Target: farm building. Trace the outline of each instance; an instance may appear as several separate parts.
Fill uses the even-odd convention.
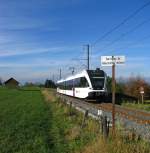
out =
[[[12,78],[8,79],[8,80],[4,82],[5,86],[16,87],[19,85],[19,82],[13,78]]]

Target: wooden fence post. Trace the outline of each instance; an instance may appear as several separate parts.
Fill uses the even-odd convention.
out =
[[[83,118],[81,128],[84,128],[85,124],[85,122],[88,116],[88,112],[90,111],[86,110]]]

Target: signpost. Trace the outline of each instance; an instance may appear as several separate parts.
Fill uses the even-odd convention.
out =
[[[113,64],[117,65],[121,65],[125,63],[125,56],[101,56],[101,66],[113,66]]]
[[[115,128],[115,66],[118,65],[123,65],[125,62],[125,56],[101,56],[101,66],[111,66],[112,68],[112,130],[114,134]]]

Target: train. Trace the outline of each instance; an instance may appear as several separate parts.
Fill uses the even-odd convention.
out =
[[[107,74],[102,70],[98,68],[95,70],[84,70],[79,73],[76,74],[68,77],[64,79],[58,80],[57,83],[57,91],[58,93],[66,95],[71,96],[82,99],[87,99],[100,98],[106,96],[107,92],[106,82],[107,80]]]

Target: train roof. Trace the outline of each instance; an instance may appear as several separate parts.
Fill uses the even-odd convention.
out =
[[[64,79],[58,80],[57,83],[59,83],[70,80],[77,78],[82,77],[86,75],[98,74],[96,73],[103,75],[104,75],[105,72],[103,70],[97,69],[95,70],[84,70],[76,74],[69,76]]]
[[[64,79],[58,80],[57,83],[64,82],[65,81],[74,79],[80,77],[84,76],[87,72],[87,70],[84,70],[76,74],[69,76]]]

